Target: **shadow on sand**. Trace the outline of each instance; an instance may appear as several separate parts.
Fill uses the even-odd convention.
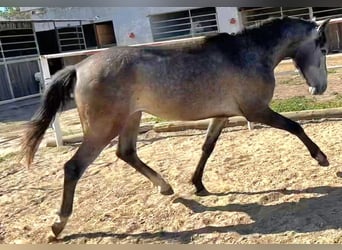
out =
[[[301,233],[307,233],[321,231],[331,229],[340,229],[342,226],[342,187],[335,187],[323,186],[310,188],[303,190],[273,190],[258,192],[242,192],[244,193],[235,192],[215,194],[208,194],[221,196],[235,194],[253,195],[258,194],[269,194],[277,192],[287,195],[303,193],[320,194],[320,197],[303,198],[296,202],[285,202],[274,205],[265,205],[257,203],[243,204],[229,204],[222,206],[206,206],[192,199],[188,199],[180,197],[175,199],[173,203],[181,203],[195,213],[202,213],[207,211],[238,212],[243,212],[249,215],[254,222],[250,224],[245,224],[221,226],[208,226],[191,230],[170,232],[166,231],[158,232],[148,232],[133,234],[118,234],[111,232],[98,232],[73,234],[60,239],[66,241],[81,238],[93,239],[98,238],[112,238],[118,240],[126,238],[132,238],[144,240],[162,240],[183,243],[187,243],[191,242],[194,235],[200,235],[220,232],[218,233],[236,232],[243,235],[247,235],[256,233],[261,234],[272,234],[290,231]]]

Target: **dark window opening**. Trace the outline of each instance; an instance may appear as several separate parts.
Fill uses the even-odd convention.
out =
[[[47,31],[37,32],[36,34],[39,48],[40,54],[44,55],[49,54],[59,53],[58,44],[56,37],[56,32],[53,30],[49,30]]]

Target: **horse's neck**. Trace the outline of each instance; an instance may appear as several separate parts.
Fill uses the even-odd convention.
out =
[[[273,47],[268,49],[264,51],[266,57],[269,57],[270,65],[271,69],[274,70],[274,69],[283,59],[288,58],[293,58],[295,52],[295,48],[300,45],[300,41],[287,39],[282,41]]]
[[[261,63],[263,61],[263,63],[268,62],[267,65],[269,67],[273,70],[284,58],[290,57],[292,58],[296,47],[299,46],[300,42],[305,40],[306,37],[305,34],[300,34],[295,30],[289,28],[287,32],[283,32],[276,34],[272,37],[264,36],[264,43],[260,43],[260,40],[255,42],[255,46],[249,46],[248,50],[255,49],[260,56]],[[260,38],[255,38],[258,39]]]

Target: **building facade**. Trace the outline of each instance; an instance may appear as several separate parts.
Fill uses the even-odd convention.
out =
[[[342,26],[338,18],[342,18],[342,8],[304,7],[300,8],[274,7],[245,8],[229,7],[98,7],[94,8],[88,7],[45,8],[24,7],[20,10],[31,16],[31,20],[15,21],[0,21],[0,104],[42,94],[41,83],[37,77],[41,71],[39,56],[43,55],[67,52],[103,48],[113,46],[133,45],[200,36],[220,32],[226,32],[230,34],[237,33],[244,27],[256,24],[271,17],[292,16],[315,20],[321,20],[329,17],[337,21],[330,25],[330,50],[338,52],[342,49]],[[49,60],[49,69],[52,74],[67,64],[75,63],[85,57],[69,58],[62,57]]]

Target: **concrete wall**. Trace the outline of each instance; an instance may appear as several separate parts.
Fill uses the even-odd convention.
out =
[[[96,8],[84,7],[67,7],[65,8],[47,8],[42,13],[33,15],[33,19],[96,19],[96,22],[107,21],[112,20],[118,45],[130,45],[144,43],[153,42],[152,33],[149,21],[149,15],[165,13],[195,8],[196,7],[113,7],[100,7]],[[236,7],[217,7],[218,23],[220,33],[221,32],[235,33],[241,29],[241,24],[238,11]],[[37,23],[35,27],[37,32],[38,31],[53,29],[53,23]],[[130,39],[129,35],[132,31],[136,36]],[[57,23],[57,26],[66,26],[66,23]],[[230,20],[235,17],[236,23],[231,23]]]
[[[95,8],[87,7],[70,7],[52,8],[48,7],[41,11],[37,14],[32,14],[32,19],[85,19],[103,21],[113,20],[113,18],[118,11],[118,8],[112,7],[99,7]],[[36,31],[42,31],[47,30],[54,29],[53,22],[49,23],[36,23],[35,26]],[[72,25],[76,25],[77,23],[67,22],[69,23],[61,22],[56,22],[56,27],[65,27],[69,24]],[[83,22],[84,24],[89,22]]]
[[[180,7],[148,7],[136,8],[132,7],[130,8],[120,8],[122,9],[114,18],[114,27],[117,39],[118,44],[130,45],[150,42],[154,42],[153,41],[152,33],[149,20],[149,15],[165,13],[183,10],[192,8]],[[134,39],[129,38],[128,35],[132,31],[135,35]]]
[[[217,12],[218,24],[220,33],[221,32],[233,33],[237,33],[239,31],[243,28],[243,25],[240,19],[240,14],[239,16],[238,8],[234,7],[216,7]],[[235,19],[236,23],[232,23]]]

